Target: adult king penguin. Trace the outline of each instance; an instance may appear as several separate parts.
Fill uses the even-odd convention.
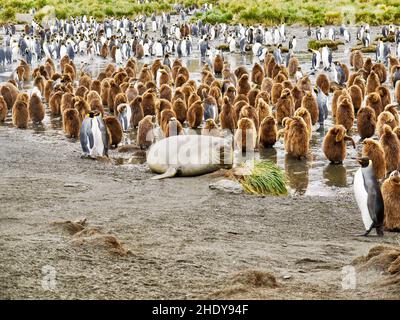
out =
[[[83,152],[83,156],[92,158],[98,155],[101,156],[108,156],[108,148],[109,144],[107,130],[104,122],[99,112],[95,112],[91,111],[86,117],[83,121],[80,131],[80,140]]]
[[[375,176],[374,170],[372,165],[372,161],[366,157],[358,159],[358,161],[362,167],[356,172],[354,179],[354,193],[359,209],[360,209],[362,218],[366,231],[362,236],[367,236],[373,228],[375,228],[378,236],[383,236],[384,206],[383,198],[381,192],[380,187]]]

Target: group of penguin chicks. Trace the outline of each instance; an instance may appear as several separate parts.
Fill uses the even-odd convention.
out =
[[[16,70],[19,79],[26,82],[33,79],[33,89],[30,96],[27,92],[20,92],[14,79],[2,84],[0,90],[0,120],[4,121],[11,108],[13,124],[19,128],[27,128],[29,119],[34,123],[43,121],[46,103],[52,116],[61,116],[65,134],[71,138],[78,138],[83,119],[92,111],[102,115],[107,131],[109,145],[117,147],[123,139],[123,133],[137,127],[137,144],[142,150],[150,147],[154,140],[148,137],[155,127],[160,127],[164,137],[184,133],[184,125],[193,130],[201,127],[201,134],[215,135],[232,134],[235,147],[243,151],[273,147],[279,138],[283,135],[285,152],[295,158],[306,158],[309,153],[310,142],[315,125],[324,126],[324,120],[328,117],[327,98],[333,91],[331,110],[335,124],[329,129],[323,141],[322,149],[329,162],[336,164],[342,163],[346,156],[346,142],[350,141],[355,149],[355,142],[351,136],[356,116],[358,133],[362,140],[364,156],[372,160],[376,178],[383,179],[400,166],[400,117],[397,106],[392,101],[389,87],[385,84],[389,78],[394,90],[395,101],[400,101],[400,62],[395,58],[389,56],[389,70],[381,63],[374,63],[358,50],[350,55],[351,74],[347,64],[341,63],[346,79],[344,86],[329,80],[326,74],[319,73],[314,87],[308,75],[296,80],[295,76],[299,66],[298,58],[292,56],[287,67],[277,64],[272,53],[267,54],[262,65],[255,63],[250,73],[243,65],[232,71],[228,63],[218,54],[211,65],[205,64],[202,69],[200,85],[190,78],[190,73],[179,58],[168,64],[160,59],[155,59],[152,64],[144,64],[140,69],[136,59],[130,58],[124,67],[117,68],[112,62],[95,78],[82,71],[78,74],[75,64],[67,55],[60,59],[58,71],[51,58],[31,72],[29,65],[22,60]],[[400,182],[393,177],[393,193],[394,198],[400,196]],[[400,220],[394,224],[400,228]],[[376,135],[380,141],[371,138]]]

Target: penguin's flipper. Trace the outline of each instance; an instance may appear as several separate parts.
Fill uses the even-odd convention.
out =
[[[169,167],[166,171],[165,173],[155,176],[151,177],[152,180],[156,180],[168,178],[173,177],[177,174],[178,171],[176,167]]]

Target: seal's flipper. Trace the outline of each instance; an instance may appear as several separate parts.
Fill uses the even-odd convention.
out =
[[[178,172],[177,168],[173,167],[169,167],[165,173],[155,176],[154,175],[151,179],[155,180],[167,178],[174,177],[177,173]]]

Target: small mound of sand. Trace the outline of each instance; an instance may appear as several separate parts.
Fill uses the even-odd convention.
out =
[[[90,246],[97,249],[103,249],[108,251],[119,255],[124,256],[130,253],[130,250],[124,248],[120,241],[114,236],[110,234],[103,233],[96,228],[86,228],[81,231],[75,234],[71,242],[75,245],[80,246],[87,245],[85,246]]]
[[[400,271],[400,247],[388,246],[383,245],[379,245],[370,249],[369,253],[364,257],[360,257],[355,259],[352,264],[358,267],[359,270],[375,269],[376,270],[388,272],[392,274],[396,273]]]
[[[277,281],[274,275],[270,273],[257,270],[243,270],[233,275],[231,282],[233,284],[240,284],[244,285],[248,287],[254,287],[259,288],[261,287],[266,288],[274,288],[278,287]]]
[[[60,227],[71,235],[73,235],[81,231],[85,228],[86,224],[86,218],[83,218],[78,220],[72,221],[68,220],[62,221],[57,221],[50,223],[53,225]]]
[[[208,297],[213,299],[218,298],[225,299],[223,298],[246,299],[259,297],[263,297],[266,293],[268,289],[274,289],[280,287],[274,275],[270,273],[258,270],[253,270],[249,269],[247,270],[243,270],[232,275],[225,281],[219,290],[217,290]]]

